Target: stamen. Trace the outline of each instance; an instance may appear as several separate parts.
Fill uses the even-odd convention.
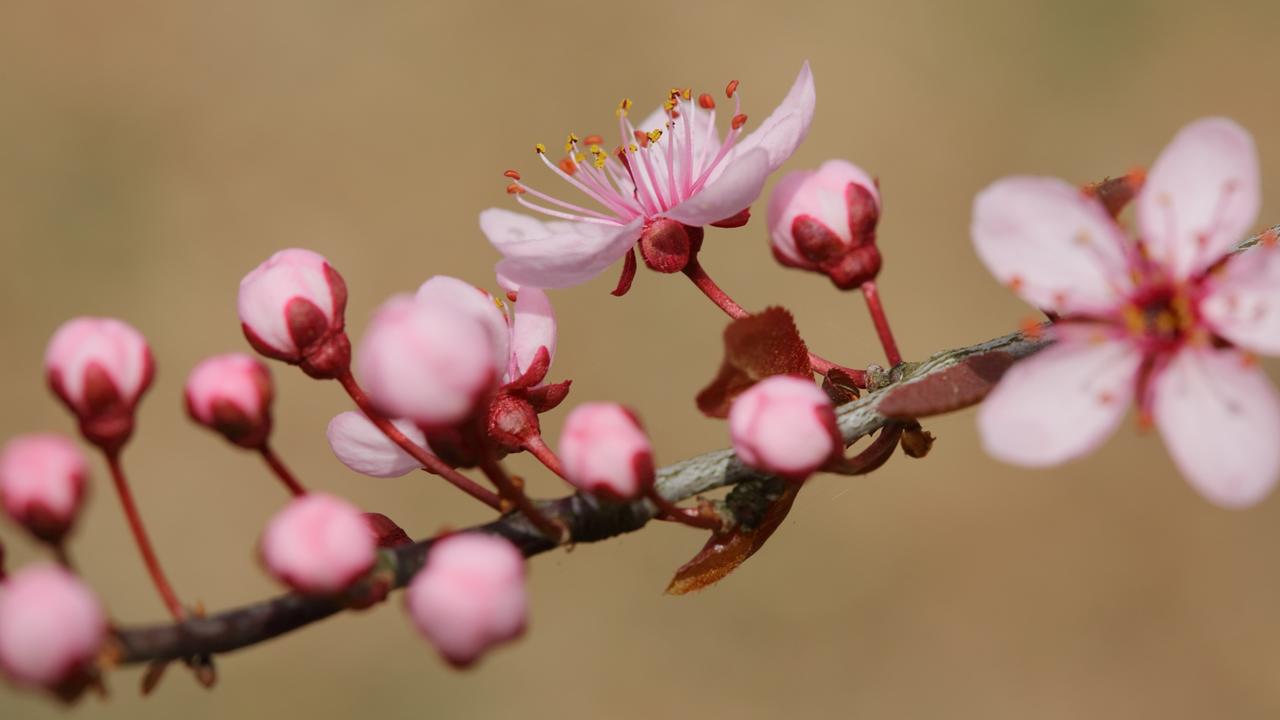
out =
[[[601,135],[593,134],[585,137],[583,143],[589,147],[592,146],[601,146],[605,142]]]
[[[570,175],[572,175],[576,172],[577,168],[572,158],[566,157],[559,160],[559,167],[565,172]]]
[[[736,91],[739,85],[739,80],[732,80],[727,84],[725,92],[727,98],[733,98]]]
[[[699,106],[705,109],[715,109],[715,100],[710,94],[702,93],[699,97],[698,102]]]
[[[504,176],[510,179],[518,181],[522,178],[519,172],[513,169],[509,169],[503,173]]]
[[[745,124],[747,120],[747,116],[744,114],[736,114],[731,121],[731,126],[733,130],[740,130]]]
[[[625,98],[620,102],[616,111],[617,117],[621,118],[627,115],[632,106],[632,100]]]
[[[537,143],[534,147],[536,154],[541,155],[545,155],[546,151],[546,146],[541,143]]]
[[[572,132],[568,134],[565,146],[565,153],[572,153],[574,148],[580,139]]]
[[[525,192],[525,189],[517,183],[510,183],[506,188],[507,194],[516,195]]]

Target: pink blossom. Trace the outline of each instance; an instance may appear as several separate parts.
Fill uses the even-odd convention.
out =
[[[748,466],[796,481],[804,480],[841,452],[842,444],[831,401],[825,393],[810,380],[793,376],[779,375],[769,377],[754,385],[735,399],[728,417],[733,448],[741,460]]]
[[[7,443],[0,455],[0,499],[7,514],[37,537],[51,543],[58,543],[71,528],[81,507],[88,471],[84,457],[76,445],[63,436],[54,434],[32,434],[17,437]]]
[[[862,169],[844,160],[829,160],[816,170],[787,173],[772,193],[768,208],[768,223],[773,254],[781,264],[828,275],[836,286],[845,289],[854,288],[875,277],[880,268],[881,258],[875,243],[875,233],[880,213],[880,197],[875,181]]]
[[[346,283],[323,256],[306,249],[286,249],[276,253],[244,277],[239,287],[238,310],[245,337],[256,351],[268,357],[297,365],[314,377],[333,377],[345,371],[349,363],[350,347],[344,332],[344,314],[347,297]]]
[[[261,554],[266,567],[276,578],[302,592],[328,594],[342,591],[369,570],[375,561],[376,543],[368,524],[359,509],[342,499],[321,493],[311,493],[295,499],[269,522],[261,543]]]
[[[464,421],[476,411],[480,403],[495,387],[507,365],[506,335],[496,336],[491,325],[450,304],[417,301],[408,295],[399,295],[384,303],[376,313],[358,350],[357,359],[361,377],[372,399],[387,415],[409,419],[423,427],[445,428]],[[501,337],[502,347],[494,348],[496,337]]]
[[[566,419],[561,435],[559,446],[566,479],[580,490],[618,500],[632,499],[647,491],[654,483],[654,466],[651,443],[635,416],[630,410],[614,403],[585,403],[575,408]]]
[[[1260,201],[1258,162],[1251,136],[1231,120],[1210,117],[1186,126],[1157,159],[1135,201],[1139,240],[1131,241],[1098,201],[1065,182],[1050,178],[1012,177],[995,182],[976,198],[972,231],[977,251],[992,273],[1030,303],[1062,316],[1049,331],[1054,345],[1013,367],[980,409],[979,426],[986,449],[998,459],[1029,466],[1051,465],[1084,455],[1099,446],[1121,422],[1129,404],[1135,401],[1143,419],[1154,422],[1178,466],[1193,486],[1211,502],[1232,507],[1251,505],[1267,495],[1280,473],[1280,399],[1249,352],[1280,353],[1280,253],[1270,244],[1235,256],[1229,253],[1255,221]]]
[[[339,460],[351,470],[368,476],[386,478],[402,476],[421,467],[419,463],[384,434],[363,413],[348,411],[335,416],[328,425],[326,435],[332,451]],[[396,428],[417,445],[430,450],[422,431],[410,421],[400,419],[392,421]]]
[[[0,667],[16,683],[56,690],[65,684],[75,684],[83,678],[88,666],[96,659],[107,629],[106,618],[98,599],[84,583],[60,567],[50,564],[39,564],[24,568],[10,577],[0,589]]]
[[[648,265],[662,272],[681,271],[701,240],[701,225],[737,226],[746,221],[746,211],[758,197],[769,174],[788,159],[807,134],[814,113],[815,91],[809,64],[805,63],[786,97],[765,121],[744,136],[747,117],[743,114],[736,80],[725,92],[735,102],[730,129],[722,141],[717,130],[715,100],[708,94],[696,96],[688,89],[671,91],[665,104],[637,126],[629,120],[630,100],[624,100],[617,110],[621,146],[611,153],[600,135],[582,139],[571,133],[565,146],[566,158],[558,164],[549,160],[545,146],[537,145],[538,157],[547,168],[586,197],[590,207],[559,199],[532,186],[513,170],[507,173],[513,181],[508,190],[521,205],[554,219],[549,222],[501,209],[489,209],[480,214],[481,229],[504,258],[496,267],[501,277],[524,286],[555,288],[579,284],[600,273],[639,246]]]
[[[475,533],[464,533],[446,537],[434,543],[428,553],[424,567],[413,579],[406,593],[407,608],[415,625],[449,663],[457,667],[470,666],[491,648],[522,636],[526,626],[527,605],[523,556],[510,542],[497,536]]]
[[[79,317],[64,323],[52,337],[45,354],[45,369],[51,387],[55,393],[79,419],[84,436],[95,444],[115,448],[122,446],[132,432],[134,410],[141,396],[149,386],[154,374],[154,362],[145,338],[132,326],[113,318]]]
[[[270,403],[274,392],[268,368],[258,359],[242,353],[229,353],[208,358],[199,363],[188,376],[184,395],[188,412],[195,421],[224,435],[232,442],[247,448],[259,448],[265,441],[271,429]]]

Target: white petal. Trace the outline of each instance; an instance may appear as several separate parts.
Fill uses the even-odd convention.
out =
[[[480,228],[504,257],[497,267],[497,272],[510,283],[541,288],[559,288],[579,284],[593,277],[624,256],[639,238],[644,218],[638,218],[624,226],[600,224],[587,222],[543,222],[528,216],[492,207],[480,214]]]
[[[1009,177],[996,181],[975,198],[971,232],[978,254],[994,276],[1035,306],[1067,313],[1104,313],[1115,307],[1131,287],[1125,254],[1127,239],[1097,200],[1084,195],[1078,188],[1055,178],[1031,177]]]
[[[1154,419],[1173,459],[1193,486],[1209,501],[1225,507],[1243,507],[1256,503],[1270,491],[1280,474],[1280,401],[1262,369],[1236,351],[1193,348],[1180,351],[1156,377],[1154,385]]]
[[[1127,340],[1116,339],[1093,342],[1069,339],[1059,342],[1012,367],[980,407],[978,423],[984,446],[988,453],[1002,461],[1027,466],[1049,466],[1082,456],[1100,446],[1122,420],[1132,399],[1141,355]]]
[[[1257,154],[1252,137],[1240,126],[1227,118],[1207,118],[1195,122],[1182,129],[1155,162],[1136,201],[1139,228],[1151,256],[1171,268],[1176,278],[1184,278],[1205,268],[1227,253],[1233,244],[1244,238],[1256,219],[1260,205],[1260,184]]]
[[[1280,355],[1280,247],[1259,247],[1230,258],[1221,276],[1213,279],[1209,295],[1202,302],[1199,310],[1219,335],[1244,348],[1267,355]]]

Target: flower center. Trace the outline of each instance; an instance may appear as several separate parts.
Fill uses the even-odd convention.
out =
[[[651,128],[637,128],[630,119],[631,101],[625,98],[616,109],[620,142],[610,153],[601,135],[578,136],[570,132],[564,146],[565,156],[558,162],[550,161],[545,144],[534,146],[540,161],[557,176],[588,197],[599,209],[565,201],[530,186],[515,169],[503,174],[512,181],[506,189],[523,206],[549,216],[570,221],[617,225],[624,225],[639,217],[653,219],[696,194],[711,180],[742,133],[747,117],[741,114],[737,80],[725,87],[726,96],[735,102],[729,133],[720,141],[716,126],[716,100],[705,92],[695,98],[690,88],[671,88],[662,106],[662,126]]]
[[[1184,342],[1197,340],[1203,333],[1190,287],[1164,282],[1139,289],[1130,299],[1123,311],[1123,317],[1126,329],[1150,353],[1173,351]]]

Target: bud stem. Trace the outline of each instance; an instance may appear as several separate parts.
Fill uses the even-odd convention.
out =
[[[422,465],[426,470],[443,478],[461,490],[495,510],[501,510],[501,502],[498,496],[467,478],[434,455],[428,452],[409,439],[384,416],[375,409],[369,399],[348,369],[336,378],[357,406],[375,426],[397,445]]]
[[[187,614],[166,576],[155,553],[136,506],[117,451],[105,451],[105,455],[120,502],[145,565],[158,592],[174,619],[180,622],[185,620]]]
[[[874,281],[867,281],[860,286],[880,341],[885,351],[890,368],[898,366],[902,362],[902,358],[891,330]]]
[[[523,490],[521,486],[507,474],[505,470],[486,448],[482,455],[480,465],[485,474],[498,489],[502,497],[509,501],[543,534],[559,544],[567,533],[567,527],[549,518],[538,508]]]
[[[524,440],[523,448],[532,455],[548,469],[555,474],[563,479],[565,476],[562,464],[559,458],[540,435],[534,435]]]
[[[261,455],[273,472],[281,481],[294,497],[300,497],[306,495],[306,490],[268,444],[264,443],[260,449]]]
[[[723,529],[723,522],[718,518],[705,516],[697,511],[680,507],[660,494],[655,487],[650,486],[645,496],[658,508],[660,513],[659,517],[681,523],[695,528],[711,530],[716,533]]]
[[[695,254],[689,261],[683,271],[700,291],[718,307],[733,319],[740,319],[752,315],[736,302],[708,275]],[[866,375],[865,371],[846,367],[829,361],[811,352],[809,357],[812,368],[817,372],[824,375],[834,369],[838,369],[847,374],[859,388],[867,387]]]

